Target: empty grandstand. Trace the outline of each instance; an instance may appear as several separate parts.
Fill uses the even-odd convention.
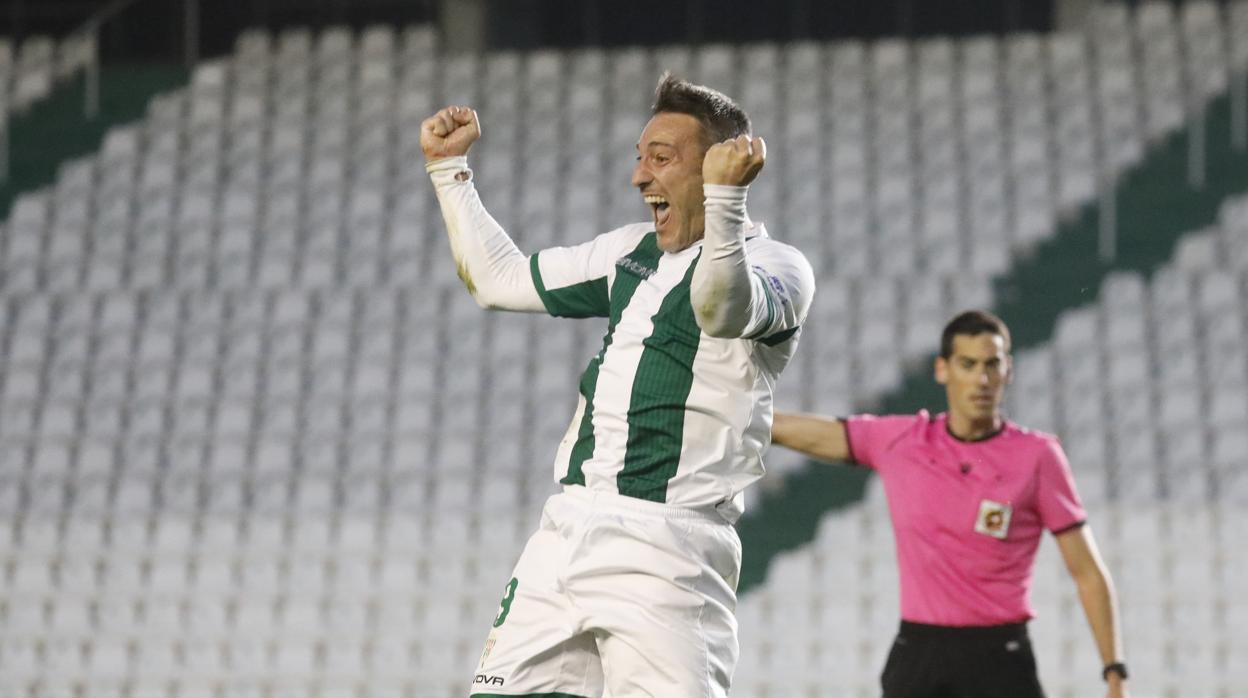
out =
[[[482,315],[455,277],[419,146],[419,122],[444,104],[474,104],[486,125],[472,162],[492,212],[526,251],[578,241],[646,215],[626,179],[654,79],[665,68],[738,96],[774,150],[750,197],[752,212],[813,262],[820,284],[802,347],[777,391],[782,406],[831,414],[917,407],[943,321],[963,307],[998,308],[1021,331],[1009,408],[1014,420],[1061,436],[1121,596],[1133,696],[1232,697],[1248,693],[1248,556],[1235,538],[1248,521],[1248,136],[1248,2],[1098,3],[1079,28],[991,35],[454,52],[433,25],[249,28],[228,53],[196,62],[187,84],[152,97],[142,118],[113,125],[98,148],[59,164],[54,182],[19,192],[0,226],[0,696],[448,696],[465,694],[509,571],[553,485],[549,464],[572,411],[576,377],[595,347],[595,330],[545,317]],[[896,571],[885,505],[873,482],[862,501],[824,511],[800,545],[771,545],[777,513],[811,467],[778,452],[741,525],[747,556],[765,569],[740,589],[741,654],[735,696],[872,696],[897,622]],[[1100,689],[1097,653],[1055,549],[1046,542],[1037,565],[1033,631],[1048,692],[1073,698]],[[14,121],[92,58],[89,42],[0,41],[0,106]]]

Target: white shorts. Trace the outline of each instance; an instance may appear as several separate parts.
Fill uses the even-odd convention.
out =
[[[726,696],[738,655],[735,590],[741,563],[741,545],[735,529],[716,514],[664,505],[573,486],[547,500],[538,531],[528,541],[509,581],[474,677],[471,696],[536,696],[598,697],[629,698],[645,696],[695,698]]]

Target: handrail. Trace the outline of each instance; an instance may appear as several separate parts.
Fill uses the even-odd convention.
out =
[[[1242,68],[1233,68],[1230,77],[1230,90],[1232,114],[1231,119],[1231,127],[1232,131],[1231,140],[1233,147],[1241,151],[1248,147],[1248,67]]]
[[[0,105],[0,187],[7,185],[9,174],[10,164],[9,141],[9,126],[8,109],[7,105]]]
[[[106,22],[140,0],[115,0],[94,14],[68,35],[79,36],[89,39],[89,48],[91,55],[84,68],[86,84],[84,91],[84,113],[87,118],[93,119],[98,115],[99,109],[100,76],[98,34],[100,27]]]
[[[70,33],[71,36],[78,34],[88,35],[98,31],[99,27],[110,19],[140,0],[114,0],[82,23],[79,27]]]
[[[99,113],[100,73],[100,63],[98,33],[101,27],[107,22],[139,2],[141,0],[114,0],[80,24],[69,36],[80,36],[87,40],[91,54],[84,67],[86,83],[84,93],[84,113],[88,119],[94,119]],[[183,0],[184,16],[185,61],[189,69],[198,60],[199,16],[199,0]]]

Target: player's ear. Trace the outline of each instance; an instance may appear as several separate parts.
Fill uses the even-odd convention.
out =
[[[1007,354],[1005,360],[1005,370],[1004,381],[1007,385],[1012,383],[1014,376],[1014,364],[1012,355]]]
[[[943,356],[937,356],[934,361],[934,376],[937,383],[945,386],[948,382],[948,362]]]

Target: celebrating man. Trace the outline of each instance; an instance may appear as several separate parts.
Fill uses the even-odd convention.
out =
[[[766,149],[743,110],[722,93],[664,75],[658,86],[651,117],[641,134],[632,180],[654,220],[624,226],[579,245],[547,249],[526,257],[486,211],[475,190],[465,156],[482,131],[474,110],[449,106],[423,122],[421,140],[461,278],[481,307],[609,319],[602,346],[582,375],[577,406],[553,467],[562,492],[551,497],[507,584],[474,681],[473,696],[597,696],[607,689],[612,695],[726,696],[737,656],[735,590],[740,564],[740,544],[732,525],[742,512],[742,490],[762,474],[761,452],[768,443],[774,383],[792,355],[814,290],[813,272],[799,251],[771,239],[746,213],[746,189],[763,167]]]

